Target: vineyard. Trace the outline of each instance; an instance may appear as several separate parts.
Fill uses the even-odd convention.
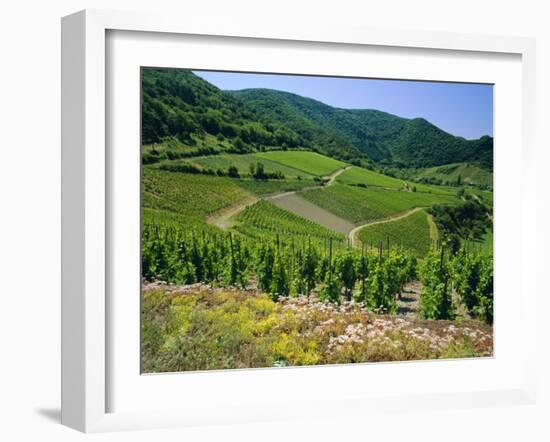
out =
[[[282,238],[290,237],[294,242],[301,243],[308,241],[321,242],[325,243],[329,239],[339,242],[345,242],[344,236],[310,221],[293,214],[276,206],[268,201],[262,200],[248,207],[236,217],[237,224],[235,230],[248,237],[262,239],[271,237],[272,240],[277,234]]]
[[[233,182],[244,190],[259,196],[274,194],[292,191],[298,191],[313,186],[312,182],[308,180],[292,180],[288,179],[278,180],[256,180],[243,178],[245,179],[233,180]]]
[[[264,160],[269,160],[290,167],[298,169],[312,175],[319,176],[327,176],[345,165],[342,161],[336,160],[313,152],[303,151],[274,151],[272,152],[259,153],[255,155]]]
[[[430,233],[430,226],[428,222],[427,215],[424,211],[418,211],[400,219],[366,226],[359,231],[359,240],[366,244],[379,244],[381,241],[387,243],[396,244],[408,251],[419,257],[426,256],[433,245],[433,240]]]
[[[473,179],[487,184],[492,176],[488,138],[469,141],[444,133],[417,118],[410,121],[375,111],[320,110],[321,103],[309,103],[296,96],[277,96],[267,92],[225,93],[189,72],[181,75],[175,70],[151,70],[144,81],[141,193],[142,369],[146,372],[289,366],[493,356],[493,193],[490,186],[468,185]],[[345,124],[336,124],[328,116],[351,119]],[[373,126],[361,124],[363,116],[376,122]],[[407,134],[406,145],[396,147]]]
[[[314,176],[302,170],[279,162],[270,160],[270,157],[261,156],[261,154],[244,154],[240,155],[234,154],[221,154],[223,155],[195,157],[187,161],[216,170],[219,169],[226,170],[233,165],[236,168],[241,176],[245,176],[249,173],[251,165],[254,165],[260,162],[264,165],[265,171],[269,173],[279,171],[286,177],[293,178],[300,177],[305,179]]]
[[[322,189],[304,190],[300,195],[317,205],[341,217],[354,223],[368,222],[386,218],[417,207],[429,207],[434,204],[455,204],[460,203],[456,196],[382,189],[374,187],[370,188],[364,188],[353,186],[348,186],[337,183],[329,187]]]

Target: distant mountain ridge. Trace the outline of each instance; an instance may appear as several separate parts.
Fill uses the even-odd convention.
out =
[[[332,107],[319,101],[286,92],[267,89],[247,89],[228,92],[241,99],[262,118],[285,123],[291,128],[307,138],[315,138],[315,133],[330,133],[349,142],[360,151],[376,162],[404,167],[426,167],[466,161],[477,163],[486,168],[492,169],[493,161],[493,137],[485,136],[477,140],[468,140],[448,134],[423,118],[407,119],[377,110],[367,109],[345,109]]]
[[[223,91],[187,70],[146,68],[142,70],[142,144],[162,143],[168,137],[186,145],[192,145],[206,134],[216,137],[237,152],[246,152],[276,148],[303,148],[312,149],[348,162],[371,160],[382,165],[402,167],[427,167],[467,161],[491,170],[493,163],[493,140],[490,136],[471,141],[446,133],[422,118],[407,119],[377,110],[342,109],[333,107],[312,99],[286,92],[267,89],[248,89],[237,91]]]

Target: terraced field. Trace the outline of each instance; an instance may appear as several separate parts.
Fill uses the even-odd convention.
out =
[[[399,246],[410,251],[419,257],[423,257],[429,252],[432,239],[430,233],[430,227],[426,211],[420,210],[398,220],[378,223],[362,228],[359,232],[358,237],[361,242],[368,245],[372,244],[377,245],[381,240],[385,247],[389,240],[390,245]]]
[[[456,183],[460,177],[461,182],[467,184],[487,185],[492,187],[493,183],[493,177],[491,172],[472,164],[464,163],[454,163],[436,167],[421,169],[415,174],[415,178],[424,178],[429,179],[434,178],[444,183]]]
[[[186,174],[163,171],[149,167],[143,167],[142,176],[142,203],[144,222],[154,217],[155,223],[174,223],[196,227],[206,227],[205,221],[206,217],[219,210],[246,199],[252,195],[228,178]]]
[[[316,186],[315,182],[308,180],[257,180],[244,178],[246,179],[232,179],[233,183],[245,190],[259,196],[262,196],[284,192],[298,191],[309,187]]]
[[[306,151],[273,151],[254,154],[255,156],[264,160],[268,160],[303,171],[309,174],[321,177],[329,175],[338,169],[347,165],[344,162],[318,154],[314,152]]]
[[[187,161],[200,166],[216,170],[220,169],[226,172],[230,166],[235,166],[242,176],[250,174],[250,166],[260,162],[263,164],[266,173],[271,173],[279,171],[287,177],[292,177],[311,178],[312,174],[280,162],[273,161],[268,158],[260,156],[260,154],[221,154],[219,155],[205,156],[193,158]]]
[[[448,195],[456,194],[456,191],[452,189],[436,186],[430,186],[422,184],[407,182],[403,180],[395,178],[370,170],[355,166],[338,175],[337,182],[342,184],[357,185],[362,185],[380,187],[394,189],[416,188],[416,192],[429,193],[434,193]]]
[[[355,166],[339,175],[337,179],[337,183],[354,185],[359,184],[397,189],[401,189],[405,186],[403,180],[398,179],[391,177],[366,169]]]
[[[335,232],[309,220],[282,209],[267,200],[260,200],[237,215],[235,229],[241,233],[252,238],[263,239],[267,237],[274,237],[279,234],[282,239],[287,239],[291,238],[298,241],[310,239],[323,242],[329,238],[340,242],[345,241],[345,236]]]
[[[428,207],[434,204],[456,204],[460,201],[455,196],[383,189],[374,187],[370,188],[363,188],[343,185],[337,183],[325,188],[307,190],[300,192],[301,196],[312,203],[354,224],[364,223],[388,217],[416,207]]]
[[[290,194],[280,198],[274,198],[270,200],[280,208],[293,213],[301,217],[309,220],[337,232],[347,235],[354,227],[353,223],[324,208],[309,201],[296,194]]]

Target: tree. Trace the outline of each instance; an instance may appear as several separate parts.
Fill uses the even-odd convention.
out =
[[[234,139],[233,143],[235,148],[239,151],[244,151],[245,147],[243,140],[238,136]]]
[[[234,178],[240,178],[240,175],[238,170],[236,166],[232,165],[228,168],[228,176]]]
[[[266,175],[263,163],[259,162],[258,162],[254,165],[255,164],[250,164],[250,172],[252,177],[257,180],[263,180],[267,179],[267,175]]]

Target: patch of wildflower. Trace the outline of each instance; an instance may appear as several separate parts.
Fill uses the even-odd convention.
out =
[[[197,369],[233,368],[387,361],[394,361],[473,356],[491,356],[493,344],[492,328],[480,321],[468,320],[458,323],[450,321],[420,320],[408,317],[371,312],[361,302],[347,301],[337,304],[321,301],[314,295],[307,297],[280,297],[276,303],[259,290],[222,289],[200,284],[189,286],[177,286],[155,283],[143,287],[142,337],[146,340],[142,344],[150,371],[175,371]]]

